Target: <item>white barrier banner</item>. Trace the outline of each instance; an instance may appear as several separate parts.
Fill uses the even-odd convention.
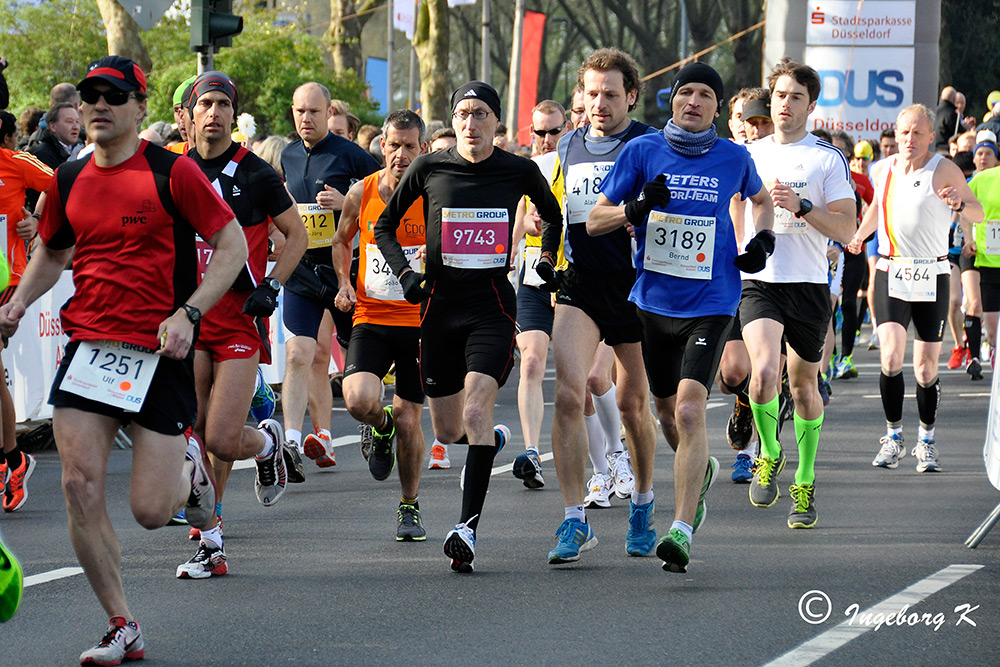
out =
[[[987,429],[983,455],[989,481],[1000,491],[1000,441],[1000,402],[1000,373],[994,369],[992,376],[992,383],[991,394],[987,416]],[[996,334],[1000,336],[1000,326]],[[994,337],[995,341],[1000,339]]]

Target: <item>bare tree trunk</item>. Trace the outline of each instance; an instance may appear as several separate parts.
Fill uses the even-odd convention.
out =
[[[385,4],[385,0],[366,0],[358,2],[351,0],[330,0],[330,23],[322,39],[333,60],[335,71],[340,74],[352,70],[360,76],[362,69],[362,60],[360,39],[363,28],[372,15],[365,12],[377,6]]]
[[[152,65],[148,52],[139,35],[139,26],[134,20],[124,9],[117,0],[96,0],[107,32],[108,50],[110,55],[119,55],[134,60],[147,74],[151,71]]]
[[[418,13],[416,29],[412,43],[419,59],[420,71],[420,92],[422,111],[424,121],[441,120],[448,124],[450,115],[449,102],[450,93],[448,81],[449,31],[449,9],[446,0],[422,0]]]

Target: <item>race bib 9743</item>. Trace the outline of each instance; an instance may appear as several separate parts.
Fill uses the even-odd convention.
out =
[[[506,208],[443,208],[441,240],[442,244],[442,261],[445,266],[467,269],[486,269],[506,266],[507,260],[507,241],[510,231],[509,213]]]

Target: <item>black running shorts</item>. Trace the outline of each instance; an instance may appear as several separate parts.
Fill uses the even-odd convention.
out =
[[[950,274],[941,274],[937,275],[936,292],[936,302],[909,302],[890,297],[888,293],[888,272],[883,270],[876,270],[874,287],[875,291],[874,301],[876,321],[880,324],[887,322],[895,322],[907,329],[912,319],[916,339],[926,342],[938,342],[942,340],[950,303]]]
[[[420,331],[418,327],[389,326],[366,323],[360,323],[353,326],[345,364],[344,377],[360,372],[369,372],[381,379],[395,362],[395,393],[402,399],[419,404],[423,404],[424,396],[421,384],[418,362],[420,350]]]
[[[466,375],[470,372],[478,372],[494,378],[499,386],[503,386],[512,369],[515,340],[516,298],[512,285],[504,277],[472,282],[457,283],[441,280],[427,284],[433,295],[421,307],[421,322],[420,365],[425,395],[432,398],[451,396],[464,389]]]
[[[681,378],[695,380],[711,391],[727,337],[733,321],[733,317],[721,315],[690,318],[674,318],[646,312],[638,308],[637,313],[643,329],[642,352],[651,393],[658,398],[664,399],[675,395]]]
[[[118,420],[123,425],[133,422],[151,431],[170,436],[181,434],[196,421],[197,403],[194,384],[193,359],[194,345],[187,358],[180,360],[163,357],[159,361],[143,406],[139,413],[131,412],[58,389],[79,346],[80,341],[72,341],[66,345],[65,354],[57,370],[49,398],[49,403],[56,408],[67,407],[111,417]]]
[[[821,362],[829,321],[832,313],[829,286],[824,283],[771,283],[755,280],[745,280],[743,284],[739,316],[744,328],[752,321],[763,318],[775,320],[783,325],[785,342],[804,360],[811,363]]]
[[[596,273],[577,269],[572,264],[561,274],[560,287],[555,303],[579,308],[597,325],[601,339],[611,347],[619,344],[640,342],[642,338],[641,326],[636,313],[637,308],[628,298],[635,281],[635,270]]]

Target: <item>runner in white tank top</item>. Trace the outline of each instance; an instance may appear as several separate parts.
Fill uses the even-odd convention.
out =
[[[919,104],[904,109],[897,118],[896,137],[900,150],[893,160],[885,160],[873,174],[877,197],[848,247],[851,252],[859,252],[865,238],[877,228],[881,258],[877,261],[874,283],[881,361],[880,389],[888,431],[880,440],[880,450],[871,464],[893,470],[906,452],[902,432],[904,381],[901,372],[907,340],[907,328],[912,318],[915,331],[913,361],[920,426],[917,445],[913,450],[918,472],[935,472],[941,469],[935,448],[934,425],[940,398],[938,360],[949,303],[948,230],[954,212],[965,230],[983,219],[983,208],[969,188],[960,169],[954,163],[931,153],[934,137],[933,111]]]

